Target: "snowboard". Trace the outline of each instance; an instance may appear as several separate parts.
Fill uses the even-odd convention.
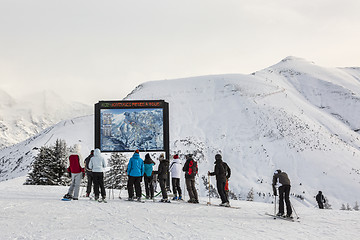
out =
[[[60,199],[63,201],[71,201],[71,199],[65,198]]]

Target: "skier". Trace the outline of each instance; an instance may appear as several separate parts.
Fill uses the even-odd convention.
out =
[[[281,171],[282,170],[277,170],[274,172],[272,186],[274,195],[277,196],[277,192],[276,188],[277,184],[279,186],[278,191],[279,189],[279,211],[277,215],[278,216],[284,216],[284,201],[285,199],[286,207],[286,213],[287,211],[286,217],[292,218],[292,209],[289,197],[290,195],[290,190],[291,188],[290,181],[287,174],[286,173]]]
[[[197,191],[195,185],[195,177],[198,171],[197,162],[193,159],[192,154],[185,155],[187,159],[183,168],[183,170],[185,173],[185,177],[187,190],[190,198],[188,201],[190,203],[199,203]]]
[[[144,164],[143,159],[140,158],[139,150],[136,150],[133,155],[130,159],[128,165],[127,171],[128,177],[128,182],[127,186],[128,190],[128,200],[133,202],[134,198],[134,187],[135,185],[135,189],[137,201],[141,201],[141,185],[142,177],[144,174]]]
[[[67,199],[69,199],[78,200],[80,185],[81,181],[84,176],[85,172],[84,170],[85,166],[80,153],[80,145],[76,144],[75,145],[73,150],[70,154],[68,158],[67,165],[67,170],[71,176],[72,181],[67,194],[62,198]]]
[[[220,206],[230,207],[229,201],[227,195],[225,191],[225,188],[227,180],[230,176],[231,172],[230,169],[226,163],[222,161],[222,157],[220,154],[216,154],[215,157],[215,165],[214,172],[208,172],[208,175],[212,176],[216,176],[217,185],[217,189],[219,194],[221,198],[222,204],[221,202]]]
[[[87,178],[87,184],[86,197],[89,197],[90,195],[93,182],[93,177],[91,169],[89,168],[89,164],[91,157],[95,156],[94,155],[94,150],[91,150],[90,155],[84,160],[85,166],[85,171]]]
[[[106,193],[104,185],[104,168],[106,168],[106,163],[104,159],[101,155],[101,153],[99,149],[95,149],[94,152],[94,156],[90,158],[89,167],[92,171],[94,186],[94,188],[95,200],[106,202]],[[100,187],[102,199],[99,199],[99,195],[100,193],[99,189]]]
[[[320,209],[324,209],[324,203],[326,202],[324,196],[322,195],[322,191],[319,191],[317,195],[316,196],[316,200],[318,204],[319,208]]]
[[[173,160],[170,166],[170,172],[171,174],[173,191],[174,195],[173,200],[182,200],[182,193],[180,185],[180,180],[182,167],[180,161],[179,157],[176,153],[173,157]],[[177,197],[177,192],[179,195],[179,197]]]
[[[151,159],[150,154],[147,153],[145,156],[144,165],[144,178],[146,195],[146,199],[153,199],[154,195],[153,176],[153,167],[155,164],[155,162]]]
[[[159,159],[160,163],[158,169],[158,177],[159,183],[161,188],[162,196],[161,202],[170,202],[170,200],[168,200],[168,198],[166,186],[166,182],[168,178],[169,166],[169,160],[165,159],[164,155],[165,154],[161,153]]]

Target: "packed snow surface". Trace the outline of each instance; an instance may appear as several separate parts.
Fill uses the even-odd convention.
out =
[[[65,202],[60,200],[67,191],[68,187],[50,186],[35,186],[23,185],[26,178],[22,177],[0,182],[0,191],[3,195],[0,199],[0,231],[1,239],[132,239],[264,239],[349,239],[357,239],[360,231],[360,211],[324,210],[306,207],[298,203],[296,199],[291,199],[297,213],[300,218],[300,222],[291,222],[266,216],[265,212],[274,213],[274,204],[241,201],[231,201],[231,205],[240,207],[240,209],[206,206],[207,198],[200,199],[203,204],[145,202],[141,203],[124,201],[118,198],[119,192],[114,192],[115,198],[110,197],[107,203],[100,203],[84,198],[74,201]],[[211,199],[212,203],[219,204],[219,199]],[[123,197],[127,196],[126,192],[122,192]]]

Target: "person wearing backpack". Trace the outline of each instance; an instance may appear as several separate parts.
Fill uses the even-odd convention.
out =
[[[170,200],[168,200],[168,198],[166,186],[166,182],[168,178],[169,166],[169,160],[165,159],[164,155],[165,154],[161,153],[159,159],[160,163],[158,167],[158,175],[159,183],[161,188],[162,196],[161,202],[170,202]]]
[[[185,173],[185,177],[187,190],[190,198],[188,201],[190,203],[199,203],[197,191],[195,185],[195,177],[198,171],[198,168],[197,163],[193,158],[191,154],[186,155],[187,160],[183,168],[183,170]]]
[[[154,198],[154,194],[153,177],[153,167],[155,164],[155,163],[151,158],[149,153],[148,152],[145,156],[144,165],[144,179],[145,185],[146,199],[152,199]]]
[[[214,172],[208,172],[208,175],[212,176],[216,176],[217,185],[217,189],[219,194],[221,198],[222,203],[219,205],[222,206],[228,207],[230,206],[228,198],[225,191],[226,182],[231,173],[231,172],[227,170],[230,169],[227,164],[222,161],[222,157],[220,154],[216,154],[215,157],[215,165]]]

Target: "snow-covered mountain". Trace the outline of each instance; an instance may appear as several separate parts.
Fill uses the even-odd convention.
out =
[[[0,89],[0,149],[23,141],[39,133],[45,129],[57,123],[62,120],[92,114],[93,110],[93,107],[79,103],[64,100],[52,91],[45,91],[24,96],[19,99],[15,99],[5,92]]]
[[[208,170],[213,170],[215,153],[220,153],[231,168],[230,189],[241,199],[245,199],[250,190],[253,189],[256,201],[271,202],[271,181],[274,170],[281,169],[289,174],[292,184],[292,192],[303,205],[312,206],[315,202],[314,196],[321,189],[335,209],[343,203],[353,204],[360,199],[360,131],[360,100],[360,68],[324,68],[302,59],[289,56],[275,65],[249,75],[235,74],[205,76],[171,80],[147,82],[139,86],[127,96],[126,100],[145,99],[149,100],[162,99],[169,102],[170,118],[170,148],[172,153],[194,153],[199,163],[199,172],[198,185],[201,195],[207,195],[202,180]],[[60,122],[38,135],[19,144],[0,150],[0,181],[26,174],[37,148],[43,145],[52,143],[58,138],[65,139],[69,145],[80,142],[85,156],[93,146],[93,115]]]

